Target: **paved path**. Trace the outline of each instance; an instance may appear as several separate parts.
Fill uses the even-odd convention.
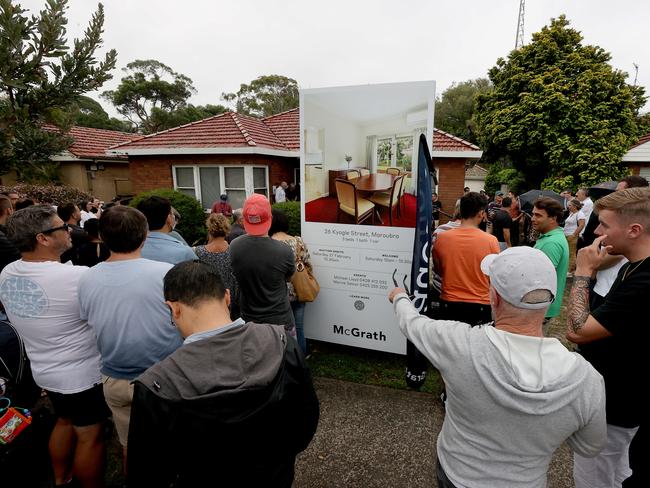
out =
[[[315,381],[321,405],[321,419],[316,435],[310,446],[297,460],[294,488],[319,488],[323,487],[370,488],[435,487],[435,441],[442,424],[444,414],[440,401],[430,394],[357,384],[316,377]],[[563,446],[555,455],[549,471],[548,488],[573,488],[571,455],[567,447]]]

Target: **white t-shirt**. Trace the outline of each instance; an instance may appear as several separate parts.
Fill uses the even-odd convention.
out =
[[[81,317],[77,291],[80,278],[88,271],[87,267],[60,263],[55,261],[37,262],[27,262],[20,260],[7,265],[0,275],[0,299],[5,307],[8,317],[22,338],[29,358],[34,379],[38,386],[50,391],[67,394],[77,393],[88,389],[101,382],[101,360],[93,331]]]
[[[286,202],[286,195],[285,190],[281,187],[283,186],[278,186],[275,191],[275,199],[276,203]]]
[[[593,210],[593,201],[588,197],[583,201],[581,202],[582,206],[581,210],[585,217],[586,222],[584,227],[580,234],[582,237],[586,228],[586,224],[589,220],[591,214]]]
[[[577,212],[570,214],[567,218],[565,222],[564,229],[564,233],[567,237],[573,235],[577,228],[579,220],[584,220],[586,226],[586,217],[582,210],[578,210]]]
[[[622,257],[622,259],[615,265],[603,270],[599,270],[596,275],[596,283],[593,290],[594,292],[602,297],[606,297],[618,275],[618,273],[622,266],[628,262],[628,258]]]
[[[81,210],[80,215],[81,213],[80,226],[80,227],[84,228],[84,223],[88,220],[97,218],[97,215],[94,213]]]

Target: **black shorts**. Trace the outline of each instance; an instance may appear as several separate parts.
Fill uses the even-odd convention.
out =
[[[75,426],[80,427],[92,425],[100,423],[107,419],[110,415],[110,411],[105,401],[103,391],[103,386],[101,383],[79,393],[70,394],[66,394],[48,391],[47,394],[52,404],[55,413],[58,417],[69,420]]]

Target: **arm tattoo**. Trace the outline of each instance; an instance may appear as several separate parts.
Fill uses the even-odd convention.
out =
[[[568,327],[571,332],[576,333],[584,326],[590,314],[589,299],[589,292],[590,278],[583,276],[575,276],[573,284],[570,292],[568,318]]]

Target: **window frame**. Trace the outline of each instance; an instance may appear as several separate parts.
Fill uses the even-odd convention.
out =
[[[213,202],[202,202],[202,193],[200,173],[200,168],[219,168],[219,188],[220,194],[227,193],[225,178],[225,168],[244,168],[244,189],[246,198],[250,197],[255,191],[255,189],[262,189],[262,187],[254,187],[254,168],[259,168],[264,169],[266,197],[270,198],[269,177],[269,166],[256,164],[172,164],[172,177],[174,190],[190,190],[194,191],[194,198],[202,205],[205,210],[209,209]],[[193,168],[194,187],[178,187],[177,168]],[[242,188],[229,188],[233,190],[242,190]]]

